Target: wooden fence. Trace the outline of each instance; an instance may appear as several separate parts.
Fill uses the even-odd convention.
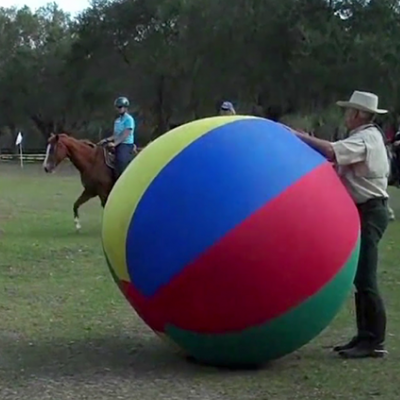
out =
[[[35,162],[43,162],[45,158],[45,153],[27,153],[22,155],[22,160],[24,163]],[[14,153],[8,153],[4,154],[0,153],[0,161],[20,161],[21,157],[20,158],[20,154]],[[135,151],[139,152],[144,149],[142,148],[144,147],[137,147]]]
[[[43,162],[45,158],[45,154],[44,153],[42,154],[39,153],[35,154],[23,154],[22,159],[24,163],[35,162]],[[20,161],[21,157],[19,154],[0,154],[0,161]]]

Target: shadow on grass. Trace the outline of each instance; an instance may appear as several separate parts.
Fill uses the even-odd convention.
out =
[[[138,336],[119,336],[100,337],[77,341],[64,342],[57,340],[33,343],[10,338],[0,341],[0,347],[4,349],[0,363],[0,381],[2,376],[7,381],[15,381],[22,380],[28,377],[57,379],[57,378],[93,376],[99,374],[123,377],[133,377],[146,380],[149,375],[156,376],[160,378],[174,376],[186,377],[195,375],[220,374],[239,375],[254,374],[262,370],[269,370],[274,374],[283,369],[296,368],[301,359],[300,355],[293,355],[258,368],[219,368],[191,362],[179,355],[165,343],[153,335],[148,337]],[[324,354],[308,354],[313,358],[321,358]]]
[[[33,342],[7,339],[0,341],[0,345],[3,350],[0,362],[0,375],[13,375],[17,379],[21,376],[21,372],[25,375],[44,376],[48,377],[71,376],[83,374],[101,372],[114,373],[120,375],[135,372],[145,374],[154,369],[175,368],[184,368],[187,363],[176,355],[164,344],[155,337],[143,340],[142,337],[107,336],[101,337],[84,339],[77,341],[62,342],[59,338],[42,342]]]

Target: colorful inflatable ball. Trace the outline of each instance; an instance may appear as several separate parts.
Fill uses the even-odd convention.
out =
[[[201,119],[176,128],[154,141],[141,152],[123,174],[112,191],[104,211],[102,234],[104,252],[111,272],[120,289],[141,318],[158,334],[167,338],[186,354],[208,364],[231,366],[261,364],[293,352],[310,341],[326,328],[340,309],[351,289],[358,258],[360,234],[359,218],[356,208],[330,163],[283,126],[262,118],[238,116]]]

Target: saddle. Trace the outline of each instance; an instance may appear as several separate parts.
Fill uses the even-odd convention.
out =
[[[108,146],[102,146],[103,150],[104,158],[106,164],[110,169],[114,170],[115,168],[115,156],[114,152],[112,152]]]
[[[114,170],[115,168],[115,154],[113,149],[107,146],[107,144],[97,144],[100,145],[103,149],[104,159],[107,166],[112,169]],[[133,155],[137,155],[141,150],[135,144],[133,150]]]

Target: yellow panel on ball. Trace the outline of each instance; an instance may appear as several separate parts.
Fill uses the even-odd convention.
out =
[[[179,153],[193,142],[213,129],[240,119],[255,118],[248,116],[226,116],[222,117],[213,117],[195,121],[172,130],[163,135],[146,147],[135,159],[121,176],[110,194],[104,211],[102,233],[104,249],[113,268],[119,279],[130,282],[130,278],[127,267],[125,246],[126,240],[126,234],[137,206],[140,200],[153,180],[165,166]]]

